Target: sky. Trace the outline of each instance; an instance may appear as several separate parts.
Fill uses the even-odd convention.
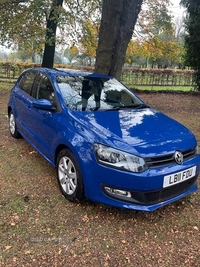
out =
[[[169,9],[171,10],[174,17],[179,17],[179,16],[181,17],[185,9],[186,8],[180,7],[180,6],[179,4],[181,0],[170,0],[170,1],[172,4],[170,8]]]

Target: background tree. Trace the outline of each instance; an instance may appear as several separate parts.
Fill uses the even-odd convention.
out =
[[[190,67],[191,67],[196,71],[194,75],[195,75],[196,83],[196,88],[199,92],[200,90],[200,52],[199,54],[200,46],[200,26],[199,28],[200,22],[200,0],[181,0],[181,4],[187,8],[187,13],[185,23],[186,30],[185,43],[186,54],[185,55],[185,64]]]
[[[144,36],[145,35],[150,36],[152,37],[162,33],[164,30],[164,32],[168,31],[168,32],[172,30],[172,17],[170,13],[169,15],[168,7],[170,3],[170,0],[144,0],[144,7],[141,11],[138,21],[138,27],[137,27],[135,32],[136,34]]]
[[[64,57],[69,61],[70,65],[74,59],[75,60],[78,56],[79,54],[79,51],[77,47],[73,44],[70,48],[65,49],[64,53]]]
[[[55,46],[61,44],[70,47],[73,45],[78,49],[76,56],[76,62],[91,64],[97,50],[95,67],[97,72],[108,73],[116,77],[120,77],[121,70],[124,63],[127,46],[132,37],[133,31],[136,33],[133,40],[138,42],[141,47],[140,54],[131,54],[131,49],[129,49],[128,60],[129,64],[139,59],[146,60],[146,62],[157,64],[167,55],[172,58],[172,45],[170,50],[165,49],[165,44],[169,47],[169,42],[173,41],[170,34],[171,22],[171,17],[167,12],[167,6],[170,0],[121,0],[117,1],[111,0],[83,0],[79,1],[75,0],[66,1],[56,0],[30,0],[26,1],[22,0],[9,0],[11,1],[0,0],[0,40],[2,43],[12,44],[14,43],[18,50],[25,53],[32,53],[32,58],[33,62],[36,54],[41,54],[45,45],[45,50],[43,60],[43,66],[53,67],[55,55]],[[59,34],[56,35],[56,28],[59,27]],[[140,13],[142,4],[144,2],[144,8]],[[60,61],[56,56],[56,62]],[[62,9],[62,1],[64,4]]]
[[[59,45],[61,43],[65,44],[74,43],[78,43],[82,35],[84,26],[81,25],[90,17],[94,20],[98,20],[99,24],[100,10],[102,1],[98,0],[94,0],[90,1],[86,0],[82,0],[80,5],[78,0],[65,1],[65,9],[61,8],[63,1],[59,0],[51,0],[53,1],[45,0],[30,0],[26,1],[22,0],[8,0],[10,1],[0,0],[0,44],[6,44],[7,46],[11,46],[15,45],[15,49],[19,47],[25,51],[31,52],[30,40],[35,40],[35,45],[33,46],[36,53],[41,53],[41,47],[45,48],[43,62],[43,66],[51,66],[55,51],[55,45]],[[60,35],[56,35],[56,30],[59,25]]]
[[[142,43],[137,39],[131,39],[129,43],[126,52],[125,64],[126,63],[131,66],[134,64],[135,66],[140,67],[146,67],[146,57],[143,52],[144,52]]]
[[[8,56],[6,52],[0,51],[0,61],[6,61],[8,58]]]
[[[143,47],[143,55],[146,59],[147,68],[149,64],[153,67],[153,66],[162,67],[169,67],[174,60],[178,59],[177,54],[175,50],[176,45],[174,35],[174,29],[171,15],[167,7],[170,3],[169,0],[157,1],[159,0],[154,0],[150,1],[145,1],[145,8],[141,11],[141,15],[138,21],[139,26],[135,33],[135,38],[139,39],[141,44]]]
[[[173,26],[175,35],[175,39],[176,38],[178,42],[183,44],[183,38],[185,33],[184,20],[185,20],[184,16],[180,17],[175,18]]]
[[[90,63],[89,65],[91,65],[91,62],[92,58],[95,58],[96,54],[97,45],[98,41],[99,29],[99,24],[93,24],[91,20],[88,20],[83,23],[83,36],[80,41],[81,43],[81,52],[87,56],[88,56]]]
[[[13,46],[15,50],[19,49],[29,52],[40,53],[41,51],[41,47],[44,46],[45,38],[45,15],[48,9],[47,1],[35,0],[26,1],[18,0],[12,0],[8,1],[0,0],[0,40],[1,44],[5,44],[9,47]]]
[[[2,0],[0,2],[0,38],[1,44],[6,44],[8,46],[14,45],[17,49],[29,52],[41,54],[41,48],[44,52],[43,65],[51,67],[52,65],[52,59],[54,56],[55,51],[56,29],[58,24],[62,17],[63,13],[63,9],[61,9],[62,4],[64,0],[52,0],[49,4],[48,0],[43,1],[41,0],[30,0],[26,1],[22,0],[12,0],[8,1]]]

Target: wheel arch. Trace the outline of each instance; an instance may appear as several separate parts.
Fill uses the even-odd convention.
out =
[[[57,158],[59,153],[64,149],[65,149],[65,148],[70,150],[74,155],[79,163],[80,161],[79,156],[75,149],[75,148],[72,147],[66,144],[62,143],[58,145],[56,149],[54,155],[55,153],[54,160],[54,164],[56,165]]]
[[[68,145],[64,143],[60,143],[56,148],[54,155],[54,166],[56,166],[57,160],[57,158],[59,154],[63,149],[67,149],[71,151],[71,152],[74,156],[75,157],[80,168],[82,173],[83,180],[85,180],[84,177],[85,177],[85,173],[82,161],[80,156],[77,150],[76,151],[76,147],[72,146],[69,142],[69,145]]]
[[[64,144],[59,144],[61,145],[58,145],[55,151],[54,162],[55,166],[56,164],[57,159],[59,152],[60,154],[60,151],[66,148],[71,150],[68,146]]]
[[[8,106],[8,111],[7,109],[8,115],[9,115],[12,110],[11,106]]]

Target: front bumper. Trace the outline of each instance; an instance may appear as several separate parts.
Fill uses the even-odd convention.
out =
[[[198,155],[192,159],[185,162],[181,165],[166,166],[161,168],[150,169],[142,173],[130,173],[121,171],[97,164],[94,164],[92,169],[88,173],[87,177],[89,177],[86,183],[86,197],[97,202],[108,205],[118,207],[137,210],[148,211],[152,211],[184,197],[190,194],[198,189],[197,182],[198,175],[200,172],[200,156]],[[164,176],[178,172],[193,167],[191,166],[196,166],[196,173],[194,177],[169,187],[163,188],[163,182]]]
[[[198,188],[196,183],[198,176],[195,176],[190,179],[183,182],[170,187],[159,189],[161,190],[145,191],[128,191],[124,190],[121,188],[111,188],[113,190],[107,190],[108,188],[110,189],[109,185],[105,185],[101,184],[102,190],[104,194],[111,198],[121,201],[141,206],[144,209],[142,206],[146,206],[144,207],[150,206],[153,210],[153,205],[166,202],[177,198],[183,197],[188,194],[197,190]]]

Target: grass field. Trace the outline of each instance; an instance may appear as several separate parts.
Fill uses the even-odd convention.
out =
[[[8,82],[10,83],[3,81],[5,82],[1,82],[0,80],[0,89],[8,90],[11,89],[14,84],[13,82]]]
[[[141,86],[135,85],[137,86],[131,85],[127,85],[131,88],[135,88],[139,90],[156,91],[183,91],[185,92],[194,91],[194,88],[190,86]]]

